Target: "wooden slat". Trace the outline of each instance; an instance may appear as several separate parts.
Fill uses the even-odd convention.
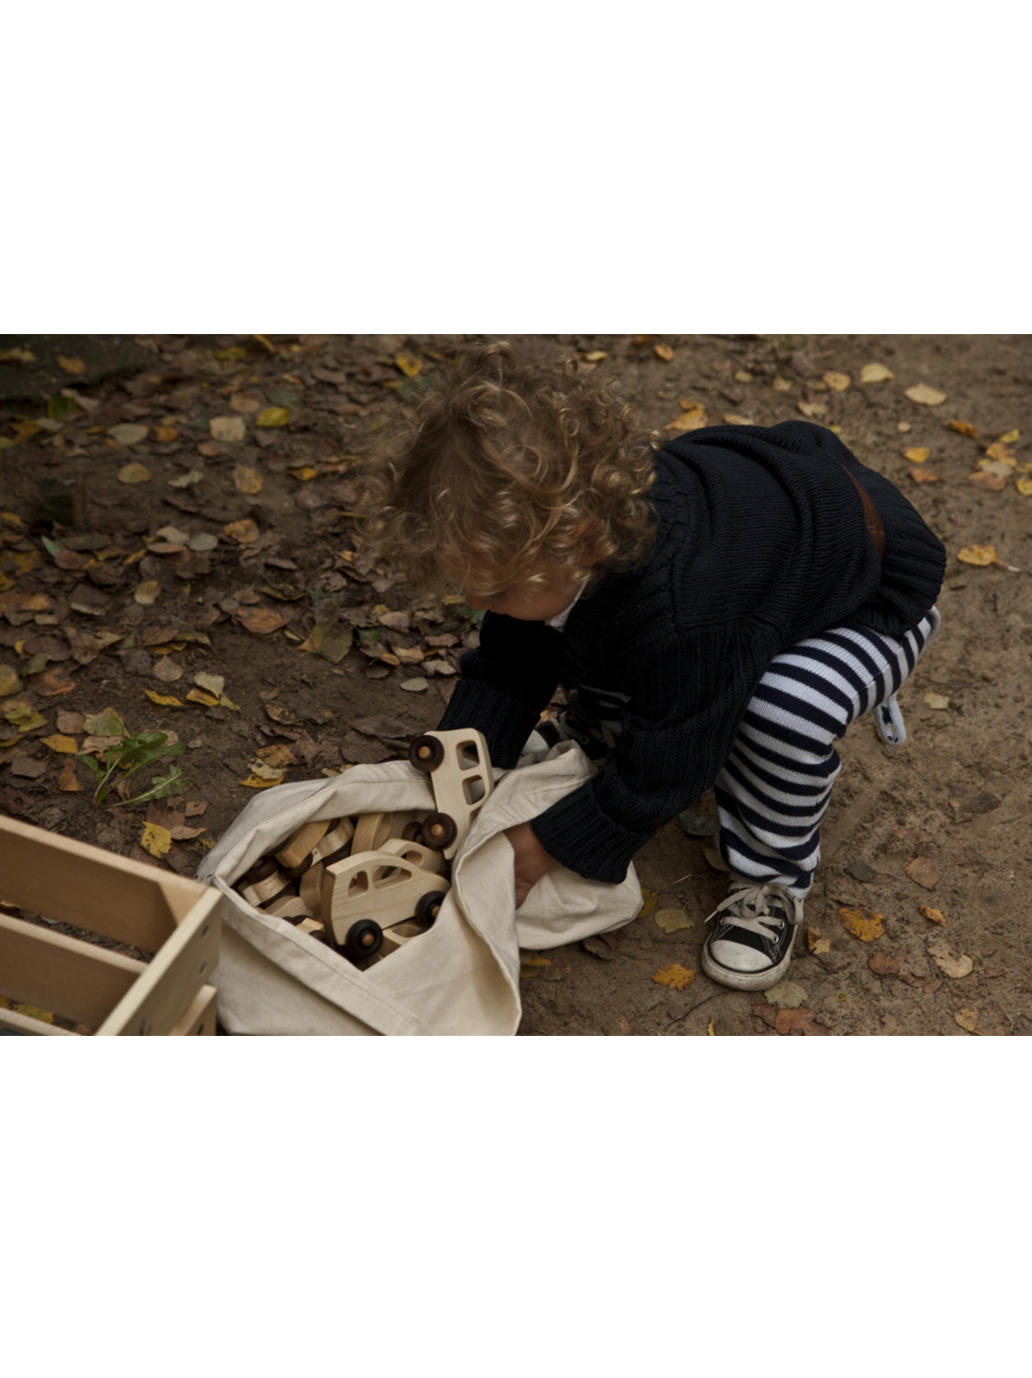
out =
[[[213,888],[201,887],[202,895],[150,963],[97,1030],[97,1035],[166,1035],[188,1009],[204,981],[216,966],[220,931],[222,894]]]
[[[201,897],[208,893],[208,886],[75,840],[59,836],[9,818],[0,818],[0,900],[89,930],[154,954]]]
[[[62,1035],[75,1036],[71,1031],[19,1013],[17,1011],[0,1008],[0,1028],[9,1028],[21,1033],[35,1035]]]
[[[36,1005],[68,1019],[94,1027],[100,1025],[148,967],[139,961],[0,913],[0,993],[16,1002]]]
[[[203,985],[189,1008],[179,1021],[168,1031],[171,1036],[199,1035],[216,1035],[217,989],[209,985]]]

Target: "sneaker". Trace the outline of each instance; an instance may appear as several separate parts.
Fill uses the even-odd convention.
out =
[[[705,921],[715,920],[715,926],[702,947],[701,966],[706,975],[720,984],[741,990],[765,990],[777,984],[787,972],[798,927],[802,917],[803,902],[779,884],[735,879],[725,900]]]

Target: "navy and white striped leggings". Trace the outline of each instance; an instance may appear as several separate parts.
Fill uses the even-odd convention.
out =
[[[901,744],[905,736],[894,697],[939,625],[939,612],[935,608],[914,628],[898,640],[856,627],[838,627],[801,643],[772,661],[746,708],[728,758],[714,785],[720,818],[719,850],[734,874],[760,883],[777,881],[801,898],[807,894],[820,859],[820,828],[841,763],[834,745],[855,718],[873,709],[884,740]]]

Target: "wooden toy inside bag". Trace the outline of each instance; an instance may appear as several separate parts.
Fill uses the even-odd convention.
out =
[[[235,887],[249,904],[296,924],[302,931],[342,952],[353,963],[364,966],[385,957],[432,926],[451,883],[451,861],[494,785],[485,738],[475,730],[452,730],[424,734],[414,739],[407,755],[412,766],[429,776],[436,806],[434,812],[371,812],[351,817],[310,822],[301,826],[275,853],[263,857],[240,878]]]

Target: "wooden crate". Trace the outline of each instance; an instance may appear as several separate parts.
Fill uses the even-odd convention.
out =
[[[203,981],[216,965],[221,924],[221,892],[190,879],[0,816],[0,901],[154,954],[147,963],[0,912],[0,993],[15,1003],[33,1005],[90,1028],[100,1035],[175,1035],[215,1033],[216,989]],[[36,1034],[63,1034],[69,1031],[0,1007],[0,1027]]]

